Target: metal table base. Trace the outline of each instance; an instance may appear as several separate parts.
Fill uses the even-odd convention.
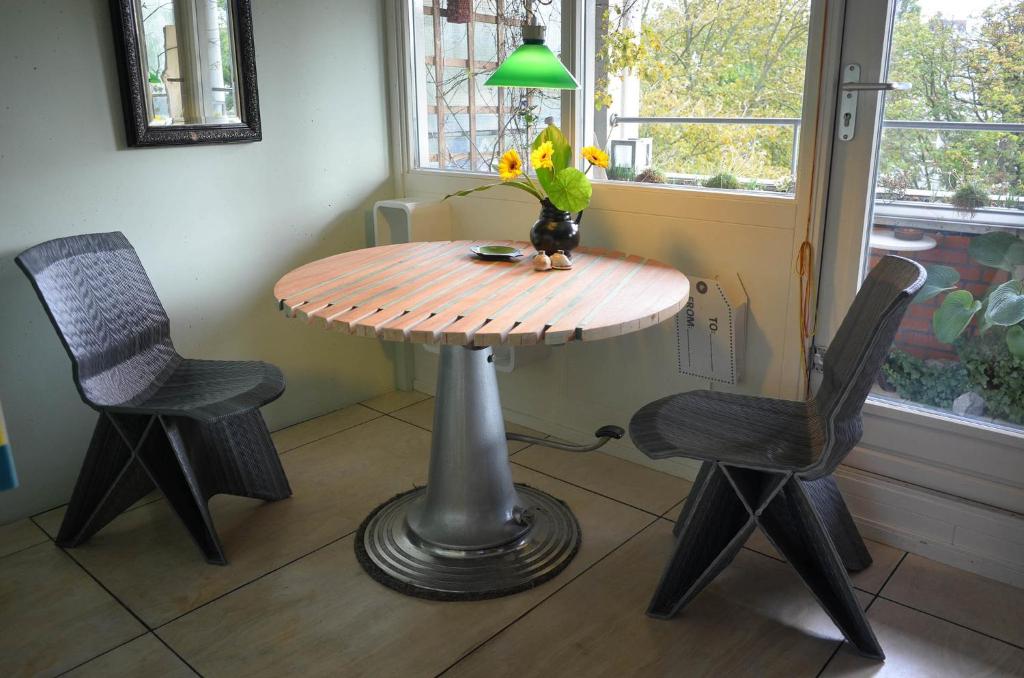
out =
[[[567,566],[579,548],[581,533],[574,515],[564,503],[535,488],[513,484],[491,348],[441,347],[428,483],[426,487],[398,496],[373,513],[361,528],[357,546],[362,564],[374,578],[397,590],[422,597],[442,599],[476,599],[502,596],[529,588],[552,577]]]

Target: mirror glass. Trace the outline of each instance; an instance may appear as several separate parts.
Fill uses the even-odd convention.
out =
[[[138,32],[147,104],[148,124],[152,127],[234,124],[242,122],[237,79],[236,39],[230,0],[134,0],[139,23]]]

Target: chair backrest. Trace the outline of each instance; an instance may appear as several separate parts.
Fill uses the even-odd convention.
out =
[[[826,444],[809,477],[816,477],[832,472],[860,439],[862,432],[861,410],[889,351],[906,309],[926,279],[924,267],[908,259],[891,255],[884,257],[868,274],[825,355],[823,381],[813,401],[819,415],[825,423]]]
[[[171,342],[168,317],[133,247],[121,232],[82,235],[48,241],[22,252],[15,260],[31,281],[72,361],[75,383],[86,403],[99,407],[119,404],[143,396],[158,385],[180,359]]]

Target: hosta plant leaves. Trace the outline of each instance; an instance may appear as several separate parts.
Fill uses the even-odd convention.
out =
[[[936,337],[942,343],[952,343],[964,330],[981,307],[982,303],[974,299],[973,295],[967,290],[958,290],[948,294],[933,315],[933,330]]]
[[[952,267],[941,265],[926,265],[927,279],[914,298],[914,303],[921,303],[930,299],[945,291],[954,289],[961,278],[958,271]]]
[[[1018,280],[1011,280],[1002,284],[992,291],[988,298],[985,317],[991,324],[1007,326],[1014,325],[1024,320],[1024,281]]]
[[[984,265],[1010,271],[1016,266],[1024,264],[1024,241],[1010,233],[1003,231],[998,231],[976,236],[970,240],[968,251],[971,257],[976,261]]]

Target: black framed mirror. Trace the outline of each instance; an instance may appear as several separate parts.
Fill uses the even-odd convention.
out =
[[[128,146],[155,146],[258,141],[262,139],[250,0],[110,0]]]

